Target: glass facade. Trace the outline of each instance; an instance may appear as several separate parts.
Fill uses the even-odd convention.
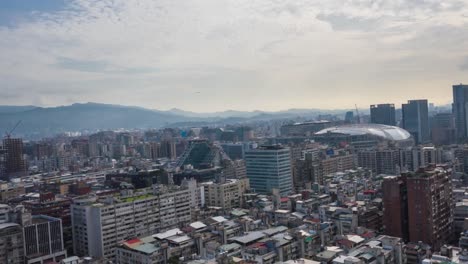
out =
[[[265,147],[260,147],[257,149],[250,150],[245,152],[245,156],[247,175],[250,181],[251,189],[260,194],[267,194],[271,193],[273,188],[278,189],[281,195],[286,195],[293,191],[292,177],[291,158],[290,149],[285,147],[277,146],[269,146]]]

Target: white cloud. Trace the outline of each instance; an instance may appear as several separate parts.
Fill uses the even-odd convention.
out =
[[[66,10],[50,14],[43,13],[35,14],[33,18],[14,27],[0,27],[0,77],[3,83],[0,92],[10,95],[0,98],[0,103],[39,103],[53,105],[79,101],[94,101],[131,104],[161,108],[176,107],[204,111],[228,109],[275,109],[293,107],[348,107],[356,102],[364,104],[387,100],[397,103],[422,94],[437,103],[446,102],[450,97],[450,84],[464,81],[460,61],[465,57],[468,44],[468,1],[412,0],[219,0],[112,0],[102,1],[74,0]],[[202,91],[202,96],[193,96],[194,91]]]

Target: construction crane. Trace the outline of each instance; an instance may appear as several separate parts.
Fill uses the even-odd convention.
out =
[[[356,103],[355,106],[357,120],[356,118],[357,121],[357,124],[360,124],[361,123],[360,114]]]
[[[5,137],[7,138],[11,138],[11,135],[14,131],[20,124],[22,121],[23,120],[19,120],[12,129],[8,132],[9,131],[5,132]]]

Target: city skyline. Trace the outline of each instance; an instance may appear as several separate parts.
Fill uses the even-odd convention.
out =
[[[468,264],[468,48],[468,0],[83,0],[0,0],[0,242],[0,264],[255,264],[384,264]]]
[[[2,81],[0,104],[49,106],[66,105],[77,102],[97,102],[140,106],[153,109],[169,109],[174,107],[197,112],[207,112],[229,110],[257,110],[274,111],[291,108],[352,109],[356,103],[362,109],[372,104],[393,103],[398,106],[410,99],[428,99],[429,103],[446,104],[452,101],[451,86],[463,82],[468,69],[468,55],[464,49],[468,41],[468,35],[465,29],[468,22],[468,4],[464,1],[408,1],[391,3],[368,1],[358,3],[351,1],[317,1],[310,3],[291,1],[272,2],[266,1],[212,1],[179,3],[172,1],[113,1],[92,3],[88,1],[42,1],[23,0],[0,2],[0,77]]]

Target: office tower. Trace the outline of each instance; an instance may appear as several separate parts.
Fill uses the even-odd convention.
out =
[[[272,192],[272,189],[278,189],[281,195],[286,195],[293,191],[291,158],[290,149],[287,147],[283,147],[280,145],[274,145],[272,146],[262,146],[256,149],[249,150],[245,152],[245,156],[247,176],[250,180],[250,185],[254,192],[262,194],[268,194]]]
[[[425,143],[429,142],[430,138],[429,122],[428,111],[428,100],[409,100],[407,104],[402,104],[403,117],[402,122],[404,130],[405,129],[413,136],[416,143],[418,144]]]
[[[195,182],[180,188],[173,186],[155,186],[151,189],[142,189],[135,193],[129,193],[118,196],[112,196],[99,198],[95,196],[84,197],[74,200],[71,209],[74,253],[80,256],[103,257],[112,259],[115,255],[115,245],[125,240],[140,236],[150,235],[162,231],[186,225],[191,222],[191,209],[196,207],[198,199],[194,198],[198,189]]]
[[[19,224],[13,223],[4,223],[0,225],[0,263],[17,264],[24,264],[24,253],[23,232],[22,228]]]
[[[345,118],[345,122],[348,123],[353,123],[354,121],[354,112],[352,111],[348,111],[347,113],[346,111]]]
[[[414,173],[405,173],[402,177],[406,177],[408,201],[408,220],[409,240],[413,242],[421,241],[432,246],[433,249],[437,250],[451,239],[452,233],[453,211],[452,189],[451,176],[451,169],[442,167],[434,168],[426,167],[428,168],[421,169]]]
[[[24,226],[24,239],[25,257],[26,263],[39,263],[58,262],[67,257],[64,247],[62,232],[62,224],[60,219],[42,215],[32,216],[32,224]]]
[[[456,133],[455,122],[453,114],[449,113],[438,113],[432,117],[431,128],[431,135],[432,143],[439,145],[447,145],[452,144],[456,142]]]
[[[455,119],[456,130],[457,138],[460,139],[468,138],[468,119],[467,121],[468,115],[468,85],[459,84],[461,85],[453,85],[453,102],[452,109]]]
[[[408,231],[408,206],[407,201],[406,178],[399,176],[386,176],[383,181],[382,185],[383,197],[383,224],[384,234],[401,238],[405,241],[407,241],[409,236]]]
[[[396,117],[395,108],[394,104],[380,104],[376,105],[371,105],[370,107],[371,119],[371,123],[388,125],[393,126],[397,125],[396,124]]]
[[[7,176],[10,177],[16,177],[23,176],[27,174],[27,170],[25,161],[23,157],[23,144],[22,139],[16,138],[12,138],[8,137],[3,139],[3,146],[5,153],[4,169]]]

